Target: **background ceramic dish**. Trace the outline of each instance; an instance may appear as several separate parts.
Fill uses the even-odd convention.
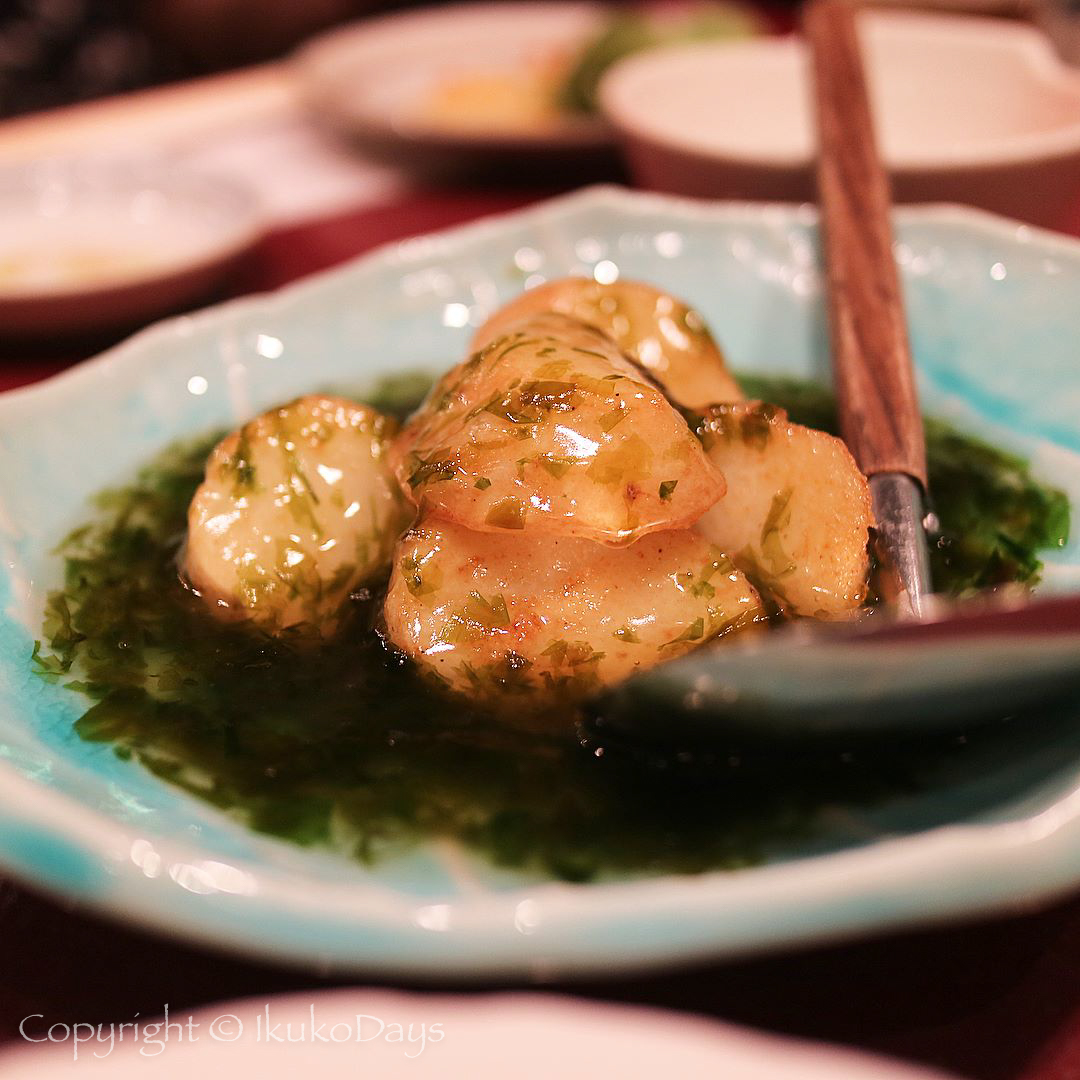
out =
[[[668,1074],[674,1062],[682,1079],[713,1077],[734,1080],[945,1080],[941,1074],[850,1051],[755,1033],[685,1015],[550,996],[515,994],[461,997],[349,990],[215,1004],[195,1012],[193,1027],[134,1042],[129,1027],[125,1043],[84,1045],[77,1064],[70,1041],[53,1047],[23,1046],[0,1055],[0,1065],[8,1080],[52,1080],[88,1069],[93,1077],[144,1078],[151,1069],[155,1080],[189,1080],[195,1069],[201,1080],[230,1080],[251,1076],[273,1080],[311,1073],[323,1080],[352,1080],[360,1074],[387,1080],[472,1080],[477,1077],[512,1075],[517,1080],[592,1080],[598,1075],[647,1080]],[[397,1023],[406,1034],[402,1042],[388,1039]],[[283,1042],[266,1039],[267,1019]],[[326,1043],[311,1038],[314,1023]],[[193,1031],[196,1041],[179,1041]]]
[[[952,201],[971,204],[1043,224],[1057,223],[1080,182],[1080,73],[1065,66],[1040,32],[1016,22],[972,17],[870,12],[860,18],[880,142],[898,202]],[[694,196],[804,200],[815,198],[811,158],[814,143],[807,57],[801,40],[793,38],[670,47],[626,59],[610,70],[600,87],[601,108],[618,133],[635,179],[649,188]]]
[[[989,910],[1051,896],[1080,882],[1080,728],[1074,718],[1027,727],[1008,743],[964,754],[925,792],[866,811],[845,809],[821,836],[776,852],[770,864],[742,871],[568,885],[493,868],[456,849],[435,846],[370,867],[254,834],[71,730],[82,704],[76,695],[32,676],[29,659],[46,592],[60,573],[54,544],[88,514],[87,496],[125,478],[166,443],[243,419],[262,407],[323,385],[355,385],[415,366],[441,371],[464,353],[473,326],[524,285],[567,273],[635,276],[667,287],[699,306],[739,369],[821,376],[828,368],[813,211],[805,208],[697,204],[603,187],[453,231],[406,241],[269,296],[250,298],[164,323],[54,380],[0,397],[0,860],[11,873],[70,898],[180,936],[336,969],[439,975],[610,973]],[[1065,487],[1080,506],[1080,374],[1075,363],[1080,244],[968,210],[923,208],[898,212],[897,246],[926,408],[1031,456],[1041,475]],[[1049,557],[1047,589],[1080,589],[1080,540]]]
[[[435,122],[425,114],[423,101],[447,80],[478,74],[513,74],[529,64],[580,49],[604,24],[604,10],[596,4],[568,2],[548,3],[515,2],[464,4],[392,15],[331,31],[302,48],[295,60],[303,94],[315,113],[331,126],[383,156],[414,164],[443,167],[465,161],[515,159],[522,154],[536,158],[569,157],[610,152],[612,140],[604,122],[596,118],[567,116],[551,126],[534,130],[510,128],[462,129]]]
[[[129,327],[193,302],[206,302],[212,289],[259,237],[260,214],[252,196],[235,185],[166,163],[50,160],[0,172],[0,334],[10,337],[55,336]]]

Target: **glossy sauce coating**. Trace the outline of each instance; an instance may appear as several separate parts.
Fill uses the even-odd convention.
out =
[[[394,444],[394,468],[405,491],[423,510],[478,531],[578,536],[609,544],[626,544],[650,532],[692,525],[724,492],[723,478],[708,461],[697,439],[661,392],[643,378],[606,335],[567,316],[546,313],[516,324],[443,378]]]
[[[352,589],[384,568],[395,540],[409,517],[386,459],[392,423],[369,407],[328,396],[308,396],[260,415],[219,443],[208,458],[205,477],[190,505],[183,571],[191,584],[220,616],[251,618],[274,630],[303,624],[330,632],[336,611]]]
[[[687,408],[702,409],[715,403],[740,401],[744,397],[700,314],[665,291],[640,282],[621,281],[603,285],[591,279],[574,277],[561,279],[528,290],[493,314],[475,335],[471,346],[475,350],[484,347],[521,319],[547,311],[569,315],[606,333],[629,358],[646,370],[674,401]]]
[[[515,703],[527,708],[560,699],[577,700],[598,688],[673,658],[712,639],[754,627],[765,615],[755,590],[720,550],[693,530],[654,533],[625,548],[612,549],[573,537],[479,534],[442,520],[423,519],[404,535],[396,551],[384,614],[391,642],[451,689],[490,703]]]
[[[728,479],[728,493],[703,518],[698,527],[709,539],[731,553],[735,562],[764,587],[785,614],[829,619],[843,616],[858,608],[866,597],[869,567],[868,542],[873,516],[868,484],[841,439],[791,422],[782,408],[757,402],[712,407],[707,411],[698,430],[710,458]]]

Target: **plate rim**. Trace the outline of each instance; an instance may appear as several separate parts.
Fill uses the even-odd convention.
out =
[[[195,333],[204,323],[254,310],[270,301],[291,301],[366,262],[384,260],[395,264],[408,262],[407,247],[419,243],[458,244],[495,234],[509,222],[539,223],[592,207],[608,207],[629,215],[645,215],[659,211],[693,216],[707,221],[738,218],[751,222],[793,219],[801,225],[817,226],[820,217],[814,204],[802,202],[704,199],[636,190],[617,184],[602,183],[589,185],[512,210],[484,214],[469,222],[381,243],[341,263],[314,272],[273,289],[250,293],[179,315],[159,319],[106,350],[35,383],[0,392],[0,413],[15,401],[56,392],[70,383],[96,377],[112,366],[122,364],[127,353],[157,337],[167,337],[183,326]],[[1045,244],[1066,257],[1080,259],[1080,236],[1074,236],[976,207],[952,202],[933,202],[892,207],[893,223],[939,223],[963,225],[1008,241]]]

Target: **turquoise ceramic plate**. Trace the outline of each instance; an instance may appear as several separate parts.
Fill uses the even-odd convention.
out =
[[[1003,753],[976,755],[930,790],[857,818],[838,815],[829,835],[785,850],[767,865],[740,871],[568,885],[497,872],[455,848],[430,848],[371,868],[250,833],[223,815],[72,733],[81,704],[72,693],[34,678],[28,662],[46,590],[57,581],[56,541],[87,514],[87,496],[121,480],[169,441],[234,422],[274,402],[324,384],[348,384],[412,366],[441,369],[463,354],[471,326],[528,280],[576,272],[637,276],[663,285],[699,305],[739,368],[823,376],[826,359],[814,216],[808,208],[695,204],[597,188],[514,215],[397,245],[273,295],[239,301],[151,328],[109,353],[55,380],[0,398],[0,863],[11,873],[66,897],[176,934],[236,949],[345,969],[450,975],[582,973],[637,968],[997,908],[1055,894],[1080,882],[1080,725],[1039,725]],[[898,244],[926,407],[1031,455],[1040,473],[1080,498],[1080,371],[1074,359],[1080,328],[1080,244],[965,209],[924,207],[898,213]],[[1080,588],[1080,544],[1052,555],[1046,588]]]

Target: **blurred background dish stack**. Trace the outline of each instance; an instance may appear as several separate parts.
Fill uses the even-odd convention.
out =
[[[578,177],[614,168],[613,140],[598,108],[597,87],[605,72],[624,58],[673,41],[739,40],[766,32],[768,21],[753,8],[730,0],[680,4],[606,6],[588,2],[518,0],[508,3],[460,4],[402,12],[345,26],[321,35],[299,50],[295,67],[302,95],[319,121],[366,152],[409,167],[460,174],[480,166],[503,166],[503,174],[535,179],[536,169],[558,163]]]

